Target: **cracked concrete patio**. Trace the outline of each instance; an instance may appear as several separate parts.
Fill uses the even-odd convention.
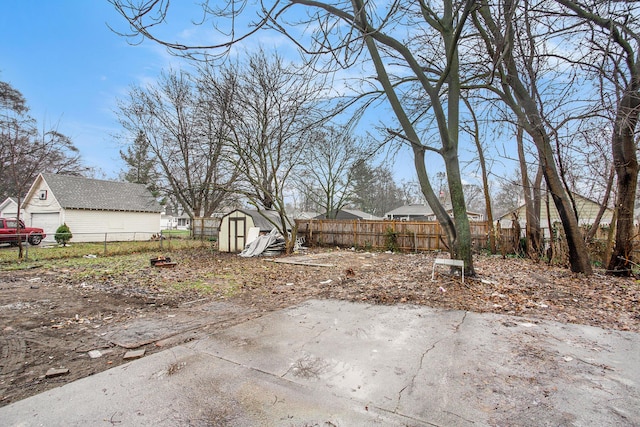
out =
[[[386,306],[315,300],[240,324],[216,335],[152,355],[0,409],[0,417],[5,425],[125,425],[338,426],[371,425],[397,426],[546,425],[640,425],[640,338],[638,334],[514,317],[398,305]]]

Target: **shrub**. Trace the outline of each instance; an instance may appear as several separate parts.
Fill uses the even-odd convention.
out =
[[[392,227],[387,227],[385,234],[385,244],[386,250],[393,252],[398,252],[399,250],[398,237],[399,233],[394,231]]]
[[[63,245],[61,246],[66,246],[69,240],[73,237],[69,227],[65,224],[60,225],[57,229],[54,237],[57,243]]]

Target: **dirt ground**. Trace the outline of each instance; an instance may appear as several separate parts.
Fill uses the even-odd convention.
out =
[[[149,265],[121,270],[100,269],[111,260],[97,258],[95,266],[57,268],[41,267],[18,271],[0,271],[0,407],[4,405],[127,362],[124,355],[133,350],[144,350],[147,355],[190,340],[207,336],[237,323],[310,299],[331,298],[375,304],[414,304],[479,312],[501,313],[521,316],[530,320],[544,319],[640,332],[640,282],[634,279],[613,278],[598,272],[589,278],[574,274],[568,270],[526,260],[493,256],[478,256],[474,259],[477,276],[463,281],[442,266],[436,267],[436,281],[431,280],[434,254],[408,254],[376,253],[331,249],[275,258],[246,258],[203,250],[172,253],[174,268],[160,268]],[[114,338],[118,332],[135,331],[135,322],[143,319],[169,319],[178,328],[166,331],[163,339],[139,337],[126,345]]]

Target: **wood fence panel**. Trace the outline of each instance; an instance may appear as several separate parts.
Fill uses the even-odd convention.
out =
[[[198,218],[193,218],[192,223],[192,237],[195,238],[205,240],[216,240],[218,236],[218,230],[220,223],[220,218],[204,217],[200,217]]]
[[[435,221],[353,220],[342,220],[314,219],[312,220],[295,220],[298,227],[298,234],[305,237],[308,244],[312,246],[329,246],[352,247],[375,250],[389,250],[391,236],[394,236],[397,249],[404,252],[448,250],[446,243],[446,238],[439,223]],[[513,235],[514,229],[508,228],[496,230],[496,240],[499,252],[504,254],[514,253],[520,244],[520,238]],[[477,252],[488,248],[489,232],[489,227],[486,221],[470,223],[473,250]],[[595,242],[590,249],[592,259],[599,261],[602,257],[602,250],[606,245],[608,237],[608,228],[600,228],[595,237]],[[634,250],[630,255],[633,260],[640,260],[640,227],[636,227]]]
[[[298,234],[305,236],[306,240],[310,245],[352,247],[381,250],[388,250],[395,240],[395,247],[404,252],[447,250],[446,239],[438,222],[428,221],[360,220],[340,220],[314,219],[312,220],[295,220],[298,227]],[[474,247],[478,250],[487,246],[488,236],[488,226],[486,222],[473,222],[471,230]]]

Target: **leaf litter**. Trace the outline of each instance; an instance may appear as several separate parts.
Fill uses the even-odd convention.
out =
[[[412,304],[438,308],[520,316],[523,323],[535,323],[536,319],[582,324],[640,333],[640,283],[635,279],[606,276],[602,270],[588,277],[561,268],[525,259],[478,255],[474,257],[475,277],[466,277],[464,282],[447,267],[439,266],[432,282],[433,262],[438,253],[401,254],[332,249],[308,249],[304,254],[296,254],[296,263],[275,263],[268,257],[246,258],[201,249],[171,252],[174,268],[162,269],[151,267],[146,256],[89,259],[87,264],[62,267],[44,267],[16,272],[0,272],[0,349],[0,406],[120,364],[127,350],[105,340],[106,331],[142,318],[160,317],[180,321],[194,315],[194,311],[209,304],[223,302],[242,308],[234,319],[204,328],[202,335],[192,330],[187,336],[143,346],[147,355],[173,345],[209,334],[267,312],[295,305],[309,299],[335,299],[372,304]],[[47,378],[46,374],[51,368],[69,370],[65,375]],[[299,258],[311,260],[310,265],[300,265]],[[102,352],[102,358],[89,357],[96,351]]]

